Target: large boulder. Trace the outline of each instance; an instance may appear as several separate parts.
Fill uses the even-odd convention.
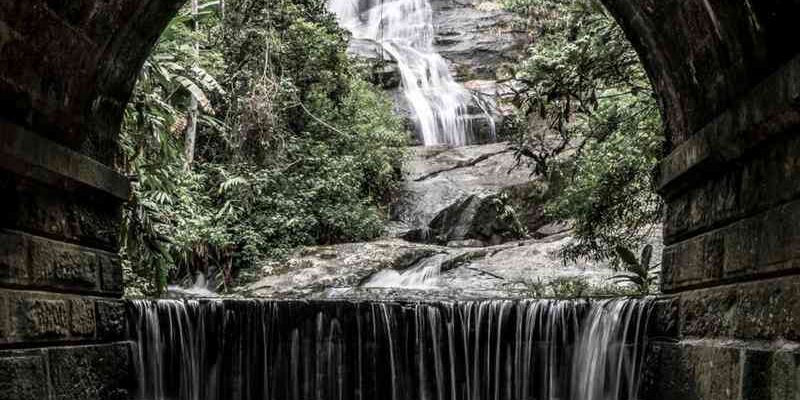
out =
[[[527,168],[519,167],[512,149],[506,143],[450,148],[420,147],[414,149],[414,158],[408,163],[407,179],[398,200],[392,207],[393,222],[387,234],[413,241],[443,244],[473,239],[490,245],[522,238],[547,223],[543,215],[542,208],[547,189],[545,183],[531,176]]]
[[[524,238],[535,232],[548,222],[543,211],[543,205],[546,186],[539,182],[532,182],[501,189],[495,193],[469,195],[438,213],[428,226],[428,240],[441,244],[471,240],[494,245]]]

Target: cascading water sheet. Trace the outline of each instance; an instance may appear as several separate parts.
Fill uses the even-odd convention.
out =
[[[425,145],[441,145],[462,146],[467,144],[467,133],[470,128],[468,106],[473,100],[472,94],[461,85],[455,81],[449,70],[447,61],[434,50],[433,42],[434,36],[433,13],[429,0],[329,0],[328,7],[336,16],[341,26],[351,32],[354,38],[374,42],[396,62],[401,75],[404,95],[416,118],[420,136]],[[494,121],[479,101],[478,106],[483,108],[494,137]]]
[[[652,300],[644,299],[618,299],[614,300],[501,300],[416,303],[327,301],[193,300],[133,301],[130,308],[141,400],[560,400],[635,400]]]

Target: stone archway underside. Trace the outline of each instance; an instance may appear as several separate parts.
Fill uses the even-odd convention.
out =
[[[663,289],[668,295],[661,303],[643,399],[789,399],[800,394],[800,355],[791,345],[800,341],[800,30],[800,0],[604,0],[639,52],[659,95],[672,147],[659,169],[659,188],[668,203],[663,264]],[[139,68],[164,26],[179,8],[183,0],[0,0],[0,210],[0,377],[0,398],[129,399],[133,386],[129,345],[125,341],[126,327],[116,235],[122,202],[127,198],[127,181],[113,170],[119,124]]]

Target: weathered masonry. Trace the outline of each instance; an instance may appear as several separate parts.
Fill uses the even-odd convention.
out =
[[[800,146],[800,12],[800,1],[748,0],[604,0],[637,49],[657,91],[671,140],[670,153],[659,167],[660,191],[668,204],[664,235],[666,248],[663,259],[662,290],[673,296],[675,342],[657,343],[651,347],[649,385],[641,396],[646,399],[796,399],[800,394],[800,356],[795,343],[800,341]]]
[[[642,399],[796,399],[800,392],[800,244],[800,0],[603,0],[633,41],[658,92],[670,139],[670,153],[659,166],[660,190],[668,202],[662,288],[670,297],[667,333],[650,348],[648,380]],[[125,341],[126,321],[120,298],[122,292],[121,269],[116,253],[121,206],[128,194],[127,180],[114,171],[117,136],[122,113],[138,71],[158,35],[183,1],[179,0],[0,0],[0,399],[129,399],[134,388],[130,345]]]
[[[128,181],[113,170],[116,140],[122,113],[143,60],[181,2],[162,0],[0,0],[0,211],[0,399],[129,399],[135,384],[129,343],[125,342],[125,306],[119,299],[122,293],[122,271],[116,252],[121,205],[128,197]]]

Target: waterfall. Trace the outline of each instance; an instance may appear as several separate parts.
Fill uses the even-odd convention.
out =
[[[438,254],[433,256],[424,258],[421,262],[405,270],[401,271],[389,268],[377,272],[364,282],[361,286],[367,288],[393,288],[416,289],[428,289],[433,287],[437,283],[441,273],[441,265],[449,258],[449,254]]]
[[[328,7],[336,16],[341,26],[351,32],[354,38],[374,42],[396,62],[401,76],[404,95],[416,118],[418,131],[425,145],[444,145],[461,146],[467,144],[467,133],[470,128],[468,105],[474,100],[487,119],[494,137],[494,121],[482,103],[473,98],[471,93],[455,81],[449,70],[447,61],[434,50],[433,42],[434,36],[433,13],[429,0],[329,0]]]
[[[195,300],[134,301],[129,304],[141,400],[546,400],[635,400],[652,301],[648,299],[583,300],[504,300],[398,303],[394,302],[225,300]]]

